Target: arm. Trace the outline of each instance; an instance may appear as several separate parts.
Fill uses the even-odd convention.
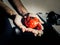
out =
[[[0,0],[0,7],[4,8],[6,12],[10,15],[15,15],[16,13],[6,5]]]
[[[13,1],[9,0],[8,0],[18,13],[24,15],[29,12],[27,10],[26,8],[25,8],[21,1],[22,0],[11,0]]]

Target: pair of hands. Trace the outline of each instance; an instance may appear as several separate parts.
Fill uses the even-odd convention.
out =
[[[39,30],[34,29],[30,28],[26,28],[22,23],[21,21],[23,17],[17,14],[14,21],[17,26],[22,29],[23,32],[28,31],[26,32],[31,32],[36,36],[37,35],[41,36],[43,33],[43,31],[42,32],[43,28],[43,27],[41,24],[41,28],[42,26],[42,30]],[[0,2],[0,6],[4,8],[8,14],[12,15],[16,13],[12,10],[6,5],[1,1]],[[20,12],[26,12],[25,8],[24,7],[21,3],[22,2],[19,3],[19,0],[18,1],[14,1],[16,2],[21,5],[20,6],[20,8],[17,9],[19,10],[21,8],[21,10],[18,12],[22,11]],[[43,23],[38,16],[33,14],[29,14],[29,16],[33,17],[37,17],[40,21],[41,23],[42,25],[43,24]],[[18,6],[19,7],[19,4]],[[22,8],[22,7],[23,7],[24,8]]]
[[[36,15],[34,14],[29,14],[29,16],[33,17],[37,17],[41,23],[42,30],[33,29],[31,28],[27,28],[27,27],[23,25],[21,21],[23,17],[19,15],[16,15],[15,20],[14,21],[17,26],[21,29],[22,29],[22,32],[28,31],[26,32],[31,32],[35,35],[33,36],[38,36],[36,35],[41,36],[43,33],[43,29],[44,29],[42,25],[43,24],[45,23]]]

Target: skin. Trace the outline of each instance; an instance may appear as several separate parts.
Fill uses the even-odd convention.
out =
[[[20,28],[21,28],[23,32],[27,31],[28,32],[32,32],[36,37],[37,35],[40,36],[43,34],[43,30],[42,32],[43,28],[43,27],[41,24],[42,28],[42,30],[39,30],[34,29],[30,28],[27,28],[22,24],[21,19],[24,17],[21,16],[17,13],[16,13],[5,4],[4,5],[3,1],[0,0],[0,6],[3,7],[10,16],[15,15],[16,16],[14,20],[15,24]],[[24,15],[23,16],[28,13],[27,9],[26,9],[20,0],[12,0],[20,14]],[[33,17],[37,17],[41,23],[42,24],[44,23],[38,16],[32,13],[30,13],[29,16]]]

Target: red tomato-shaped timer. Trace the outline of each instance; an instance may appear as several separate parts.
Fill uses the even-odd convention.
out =
[[[28,16],[28,17],[24,19],[24,25],[29,28],[35,28],[39,30],[41,30],[42,29],[41,24],[38,18],[34,17],[32,17]]]

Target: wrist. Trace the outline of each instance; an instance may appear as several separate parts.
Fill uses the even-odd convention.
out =
[[[24,8],[19,6],[18,8],[17,6],[18,13],[22,15],[23,16],[29,12]]]

